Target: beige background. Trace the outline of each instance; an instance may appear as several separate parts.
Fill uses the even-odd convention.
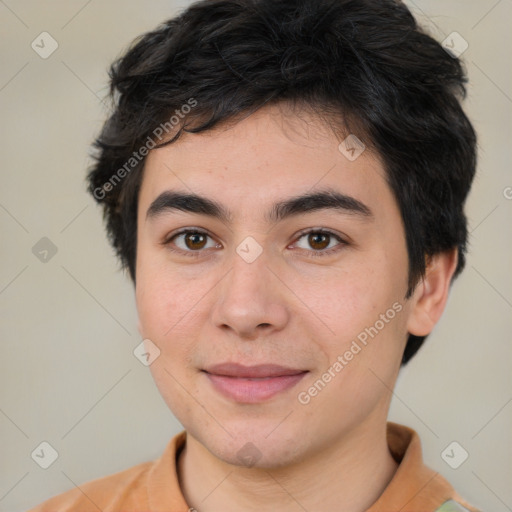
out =
[[[21,511],[73,486],[157,457],[171,436],[182,429],[159,396],[147,369],[131,353],[139,343],[132,286],[122,274],[105,238],[99,211],[85,191],[84,178],[90,144],[106,115],[98,98],[106,96],[106,68],[133,38],[175,14],[188,1],[54,0],[49,2],[0,0],[0,94],[2,151],[0,201],[1,248],[0,285],[1,343],[0,405],[0,511]],[[463,496],[490,512],[512,511],[512,380],[511,375],[512,279],[510,270],[512,201],[511,150],[511,0],[416,0],[408,4],[440,41],[456,30],[470,43],[464,56],[471,82],[467,109],[480,135],[480,166],[467,209],[471,233],[471,251],[465,271],[453,287],[446,314],[423,350],[400,375],[389,419],[414,427],[420,433],[427,463],[450,480]],[[440,456],[441,452],[455,439],[470,455],[458,469],[451,469]],[[29,455],[44,440],[60,453],[56,462],[45,471]],[[30,43],[45,30],[60,44],[46,61],[33,51]],[[31,251],[41,237],[48,237],[59,250],[44,264]]]

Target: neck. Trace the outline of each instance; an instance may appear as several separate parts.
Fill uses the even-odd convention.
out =
[[[397,464],[388,451],[385,422],[380,422],[379,428],[368,425],[358,427],[313,456],[292,465],[270,468],[245,468],[226,463],[214,456],[196,439],[188,434],[186,445],[178,460],[178,472],[181,488],[187,503],[199,512],[211,512],[221,510],[225,512],[245,512],[278,510],[282,512],[290,512],[300,510],[342,510],[346,512],[362,512],[368,509],[380,496],[396,472]]]

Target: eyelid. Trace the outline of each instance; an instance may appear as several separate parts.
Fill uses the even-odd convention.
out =
[[[314,233],[319,233],[328,234],[337,238],[341,241],[348,243],[348,242],[345,238],[349,239],[342,234],[328,228],[320,227],[314,227],[312,228],[307,228],[298,232],[295,236],[296,240],[307,234]]]
[[[301,238],[306,235],[313,233],[327,234],[328,235],[335,238],[339,243],[335,246],[328,249],[320,250],[314,251],[316,250],[299,249],[299,250],[308,252],[310,257],[319,257],[326,256],[339,251],[345,246],[350,244],[347,240],[348,237],[343,236],[340,234],[328,228],[318,227],[311,228],[307,228],[301,231],[295,235],[295,241],[291,244],[294,244]]]
[[[177,253],[181,255],[192,257],[200,257],[206,251],[200,250],[195,251],[189,250],[184,250],[179,248],[175,248],[171,247],[171,243],[173,239],[181,235],[189,233],[196,233],[205,235],[213,240],[215,238],[207,231],[202,228],[198,228],[191,226],[193,227],[188,227],[182,228],[166,236],[161,245],[165,246],[169,250],[174,253]]]
[[[179,235],[191,232],[202,234],[209,236],[212,238],[214,237],[206,230],[202,228],[199,228],[193,226],[182,228],[172,232],[170,234],[166,235],[161,245],[167,245],[171,240]]]

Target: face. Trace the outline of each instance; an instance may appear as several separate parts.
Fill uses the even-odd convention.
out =
[[[164,399],[190,435],[220,460],[239,465],[249,457],[255,466],[270,467],[286,465],[326,450],[351,433],[384,425],[390,398],[406,340],[411,304],[405,301],[408,263],[405,236],[400,214],[380,161],[367,150],[352,162],[338,148],[340,141],[321,121],[305,114],[298,117],[272,105],[233,125],[198,134],[186,134],[177,142],[150,152],[146,161],[139,200],[136,275],[136,295],[140,334],[161,352],[149,368]],[[183,201],[173,194],[192,194],[215,203],[218,211],[198,199]],[[308,194],[309,200],[290,202]]]

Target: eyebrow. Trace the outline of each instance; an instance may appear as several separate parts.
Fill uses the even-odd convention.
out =
[[[264,217],[267,223],[275,223],[293,216],[320,210],[335,210],[343,214],[355,215],[364,219],[372,220],[374,216],[370,208],[360,201],[350,196],[341,193],[330,188],[296,196],[274,203]],[[162,214],[176,210],[191,213],[205,215],[219,220],[227,224],[231,224],[233,217],[231,212],[223,205],[212,199],[192,193],[186,193],[178,191],[169,190],[161,193],[151,204],[146,213],[146,220],[153,219]]]

